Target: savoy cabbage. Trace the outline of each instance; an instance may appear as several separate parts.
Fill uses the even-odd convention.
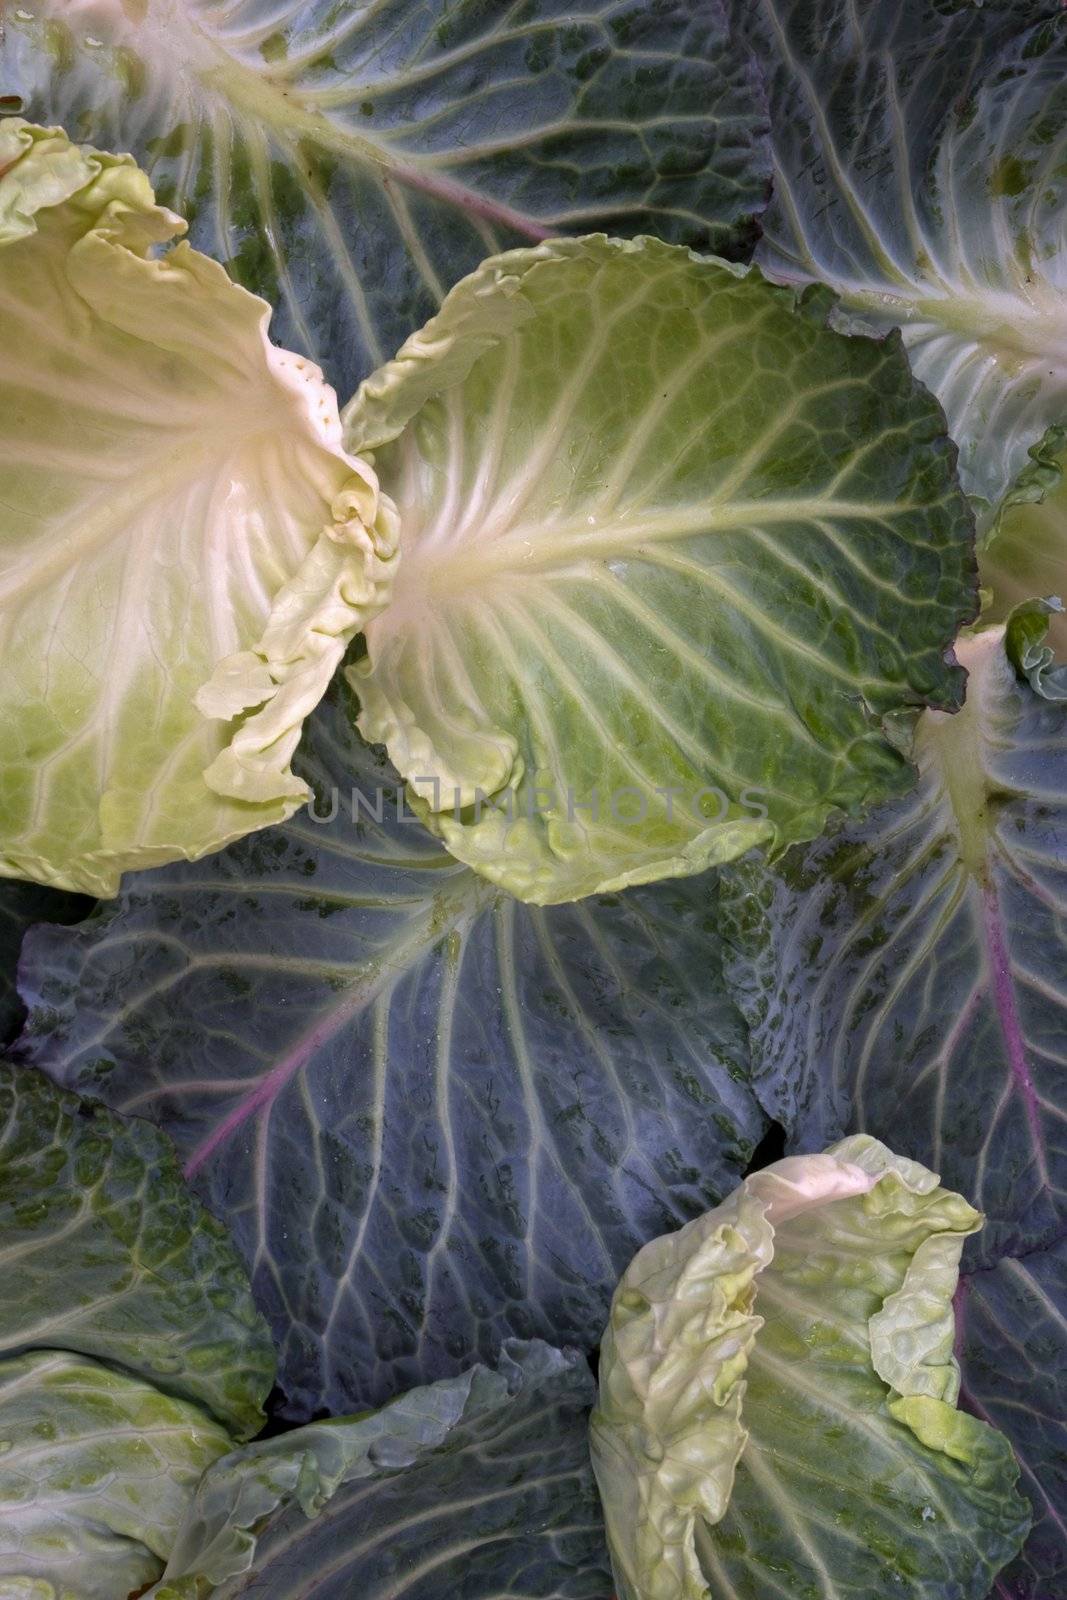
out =
[[[0,13],[0,1038],[0,1586],[4,1600],[296,1600],[1058,1600],[1067,1593],[1063,1072],[1067,1057],[1067,494],[1067,12],[1041,0],[27,0]]]

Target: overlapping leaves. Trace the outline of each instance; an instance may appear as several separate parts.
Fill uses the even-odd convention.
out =
[[[769,82],[775,191],[758,257],[772,276],[831,284],[857,322],[881,328],[901,326],[915,371],[943,402],[959,452],[963,487],[994,507],[1026,462],[1027,450],[1053,425],[1067,421],[1067,331],[1063,189],[1067,168],[1067,30],[1061,8],[1002,4],[931,7],[918,0],[849,8],[822,0],[736,0],[731,9]]]
[[[344,394],[426,319],[450,286],[492,252],[531,239],[600,226],[617,233],[651,232],[717,250],[746,243],[767,195],[766,117],[758,77],[730,36],[720,0],[694,7],[685,0],[594,0],[577,9],[561,0],[486,5],[454,0],[312,0],[149,0],[132,6],[117,0],[42,0],[8,12],[3,90],[20,93],[27,116],[63,124],[104,147],[134,150],[167,203],[191,220],[193,243],[224,261],[237,279],[277,305],[276,338],[313,356]]]
[[[535,1344],[507,1346],[494,1372],[483,1367],[408,1393],[374,1415],[310,1425],[235,1453],[205,1475],[177,1537],[168,1568],[149,1600],[197,1600],[207,1590],[215,1600],[235,1600],[254,1586],[270,1593],[272,1600],[296,1600],[312,1589],[325,1600],[434,1600],[443,1593],[478,1600],[607,1600],[612,1592],[600,1512],[589,1462],[586,1429],[594,1387],[583,1356]]]
[[[19,1600],[75,1596],[80,1600],[106,1600],[136,1592],[159,1576],[190,1496],[203,1472],[233,1445],[228,1432],[198,1406],[163,1393],[145,1380],[62,1350],[45,1350],[0,1360],[0,1422],[5,1448],[0,1458],[0,1498],[5,1512],[0,1528],[0,1591]]]
[[[379,1413],[321,1422],[252,1444],[241,1443],[264,1421],[260,1407],[274,1370],[273,1353],[230,1242],[181,1181],[169,1141],[156,1129],[65,1093],[39,1072],[0,1064],[0,1504],[0,1586],[4,1594],[102,1600],[137,1591],[172,1600],[205,1600],[243,1593],[251,1575],[275,1594],[303,1593],[310,1575],[318,1592],[423,1600],[442,1582],[473,1600],[492,1600],[505,1580],[516,1600],[604,1600],[609,1588],[602,1529],[585,1438],[593,1381],[583,1355],[538,1344],[507,1346],[492,1371],[476,1366],[435,1386],[413,1390]]]
[[[105,1600],[143,1588],[160,1576],[195,1486],[206,1468],[259,1428],[274,1369],[273,1350],[231,1242],[185,1187],[169,1140],[151,1125],[123,1120],[57,1089],[44,1075],[2,1062],[0,1066],[0,1504],[0,1586],[5,1594]]]
[[[970,670],[967,707],[953,719],[927,712],[918,732],[919,785],[908,799],[877,810],[768,868],[751,859],[733,870],[724,901],[735,953],[730,963],[732,986],[751,1026],[754,1082],[766,1109],[786,1125],[793,1148],[816,1148],[847,1127],[887,1138],[967,1193],[989,1218],[981,1241],[986,1260],[1045,1243],[1059,1232],[1064,1206],[1065,1154],[1062,1059],[1067,1052],[1067,995],[1063,991],[1067,865],[1063,851],[1067,777],[1067,712],[1017,681],[998,630],[991,630],[962,651]]]
[[[1065,824],[1065,711],[1017,682],[994,636],[970,647],[971,697],[961,717],[924,719],[917,790],[769,868],[749,863],[718,903],[707,881],[689,880],[543,912],[516,905],[398,816],[395,776],[353,738],[345,706],[322,712],[306,760],[329,823],[305,817],[198,865],[144,875],[82,928],[36,932],[27,946],[28,1060],[173,1130],[193,1179],[234,1229],[280,1341],[290,1416],[356,1404],[467,1367],[383,1417],[327,1424],[254,1446],[209,1472],[178,1535],[179,1506],[206,1460],[178,1465],[179,1494],[150,1507],[154,1433],[202,1406],[247,1433],[270,1366],[219,1232],[197,1224],[159,1135],[137,1124],[117,1166],[100,1132],[108,1114],[17,1088],[0,1154],[12,1242],[0,1247],[0,1300],[16,1317],[0,1410],[16,1432],[62,1413],[91,1491],[70,1517],[69,1571],[85,1566],[101,1517],[127,1588],[152,1580],[175,1543],[160,1599],[241,1592],[254,1566],[281,1596],[314,1579],[324,1594],[489,1595],[600,1600],[609,1592],[581,1439],[588,1386],[581,1358],[513,1349],[497,1375],[468,1367],[510,1334],[595,1343],[615,1279],[635,1248],[732,1188],[764,1123],[749,1087],[745,1027],[724,993],[717,920],[724,911],[761,1102],[803,1147],[859,1125],[926,1161],[991,1217],[956,1303],[966,1406],[1010,1434],[1037,1517],[1031,1543],[997,1583],[1009,1600],[1047,1600],[1067,1571],[1057,1485],[1063,1449],[1049,1398],[1065,1356],[1062,1265]],[[769,175],[761,76],[770,84],[777,191],[760,257],[772,274],[835,287],[843,326],[902,327],[912,366],[944,403],[968,488],[997,537],[983,558],[997,605],[1061,588],[1062,502],[1054,496],[1067,389],[1062,232],[1066,107],[1062,7],[737,2],[728,6],[622,0],[587,5],[328,0],[46,0],[5,15],[0,91],[79,137],[138,152],[202,245],[277,304],[279,336],[327,361],[345,393],[431,313],[454,282],[497,249],[596,226],[736,252],[750,244]],[[951,702],[955,675],[941,654],[970,603],[965,518],[954,526],[954,585],[934,581],[927,500],[921,540],[890,562],[880,526],[841,599],[806,526],[764,626],[724,661],[726,695],[770,667],[807,734],[824,743],[829,719],[870,735],[901,784],[907,776],[877,722],[892,700]],[[446,402],[419,423],[414,479],[465,451],[475,488],[493,484],[492,426],[467,441]],[[624,758],[651,725],[593,673],[585,614],[578,625],[589,702]],[[662,297],[653,296],[605,390],[616,401],[657,344]],[[107,1412],[144,1439],[139,1460],[112,1468],[82,1420]],[[525,617],[509,610],[497,654],[526,653],[514,682],[564,682],[554,659],[531,673]],[[182,1298],[194,1334],[176,1369],[168,1287],[175,1264],[198,1285]],[[844,668],[828,696],[814,695],[794,661],[825,645]],[[919,676],[902,605],[945,611]],[[745,711],[735,742],[776,782],[776,741]],[[678,650],[690,709],[705,704],[706,654]],[[227,1327],[236,1299],[254,1352],[243,1388]],[[715,581],[759,589],[759,567],[741,547]],[[725,413],[751,439],[744,382],[727,380]],[[542,392],[567,368],[565,342],[542,353]],[[671,615],[658,590],[639,618],[661,638]],[[510,443],[538,469],[504,384]],[[788,362],[776,344],[763,362],[779,396]],[[843,452],[856,450],[854,408],[834,424]],[[611,583],[648,552],[612,550]],[[785,1532],[789,1561],[823,1537]],[[777,1376],[763,1399],[780,1447]],[[876,691],[905,656],[896,699]],[[132,1335],[131,1296],[152,1326]],[[462,661],[484,670],[484,638]],[[552,488],[550,451],[533,488]],[[993,515],[1014,480],[1015,507]]]
[[[116,1365],[214,1414],[236,1437],[250,1437],[263,1424],[262,1406],[274,1374],[273,1354],[266,1329],[254,1308],[242,1269],[225,1230],[202,1209],[185,1185],[171,1143],[146,1121],[122,1121],[102,1106],[90,1106],[58,1091],[43,1075],[4,1064],[0,1065],[0,1354],[7,1356],[34,1349],[60,1349]]]
[[[698,878],[547,911],[523,907],[444,854],[398,800],[395,775],[357,739],[347,704],[323,707],[304,763],[319,809],[197,866],[142,875],[78,929],[38,929],[24,948],[24,993],[33,1011],[24,1052],[63,1082],[166,1125],[182,1149],[198,1189],[228,1222],[250,1265],[257,1297],[273,1323],[292,1414],[366,1404],[494,1353],[504,1335],[596,1344],[617,1274],[642,1240],[698,1212],[732,1187],[763,1127],[746,1082],[743,1027],[714,976],[718,945],[706,887]]]

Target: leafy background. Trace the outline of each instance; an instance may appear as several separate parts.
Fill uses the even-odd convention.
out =
[[[8,11],[4,82],[33,120],[55,121],[105,149],[131,149],[148,171],[162,200],[190,220],[192,242],[277,307],[271,333],[279,343],[310,354],[344,398],[435,310],[444,292],[490,253],[564,232],[652,233],[677,242],[732,253],[750,246],[770,188],[766,109],[759,76],[747,52],[735,48],[721,0],[588,0],[579,9],[562,0],[380,0],[372,5],[333,0],[235,0],[140,7],[82,4],[73,17],[65,0]]]
[[[357,739],[340,685],[313,720],[302,758],[317,795],[314,816],[260,834],[203,863],[134,876],[123,895],[74,927],[43,926],[27,935],[20,978],[31,1016],[19,1051],[64,1083],[167,1126],[184,1153],[196,1187],[234,1232],[282,1352],[276,1414],[295,1419],[357,1407],[463,1367],[517,1333],[595,1349],[615,1280],[639,1243],[706,1209],[750,1167],[861,1125],[918,1158],[940,1162],[966,1190],[980,1172],[988,1217],[957,1294],[957,1351],[964,1368],[963,1403],[1011,1438],[1037,1518],[1025,1554],[999,1578],[996,1592],[1013,1600],[1042,1600],[1065,1562],[1060,1494],[1065,1446],[1054,1398],[1067,1351],[1059,1213],[1033,1174],[1032,1128],[1017,1101],[993,1000],[992,970],[933,764],[917,794],[784,859],[769,904],[801,960],[767,959],[767,870],[750,861],[733,870],[547,910],[521,906],[446,856],[407,812],[385,761]],[[1002,788],[1017,786],[992,843],[1000,872],[1045,852],[1044,899],[1055,893],[1063,833],[1053,808],[1028,796],[1033,751],[1067,748],[1067,712],[1011,682],[992,743]],[[1063,935],[1009,896],[1013,991],[1031,1018],[1034,1060],[1055,1058],[1057,1015],[1040,983],[1035,1013],[1019,951],[1054,957]],[[841,1049],[841,1071],[804,1076],[826,1053],[802,990],[776,1000],[789,1026],[761,1014],[753,994],[770,971],[783,983],[830,984],[815,1014]],[[931,1146],[930,1083],[938,1084],[946,1131],[973,1129],[977,1147]],[[934,867],[930,949],[916,935],[913,914]],[[853,1057],[869,1057],[873,1097],[858,1102],[847,1090]],[[917,1037],[914,1060],[935,1064],[904,1094],[899,1071],[911,1072],[901,1018]],[[1053,1180],[1062,1181],[1056,1104],[1045,1115]],[[1003,1109],[997,1120],[980,1113],[975,1074]],[[744,913],[761,904],[757,938]],[[369,814],[381,790],[382,824]]]
[[[448,857],[403,806],[395,775],[354,733],[342,690],[317,713],[302,765],[329,824],[305,814],[201,863],[132,876],[124,893],[74,929],[40,928],[26,941],[22,984],[32,1012],[22,1054],[68,1086],[160,1123],[174,1136],[200,1193],[230,1223],[276,1333],[289,1414],[302,1417],[365,1405],[494,1353],[505,1335],[595,1346],[617,1278],[641,1242],[707,1209],[734,1186],[766,1124],[748,1085],[744,1027],[718,976],[719,947],[707,881],[696,877],[547,910],[521,905]],[[381,795],[382,824],[368,814]]]
[[[938,1116],[943,1171],[992,1213],[956,1296],[964,1404],[1009,1433],[1037,1516],[1026,1551],[995,1587],[1006,1600],[1049,1600],[1067,1581],[1062,1505],[1065,1444],[1052,1404],[1064,1365],[1062,1202],[1048,1157],[1063,1134],[1063,714],[1019,690],[1033,721],[1023,745],[998,755],[998,874],[1006,982],[1041,1080],[1037,1122],[1022,1107],[989,995],[995,967],[933,789],[749,878],[686,880],[545,913],[517,906],[453,863],[415,826],[297,819],[198,865],[140,875],[106,907],[16,884],[0,886],[0,1026],[10,1039],[20,1022],[13,967],[27,925],[21,987],[32,1016],[20,1052],[62,1081],[162,1123],[175,1135],[197,1189],[232,1227],[281,1347],[283,1387],[275,1409],[289,1419],[360,1405],[491,1355],[509,1333],[594,1346],[615,1279],[637,1244],[707,1207],[753,1162],[824,1140],[854,1120],[859,1067],[875,1083],[861,1120],[908,1154],[933,1157]],[[273,336],[319,359],[342,395],[435,309],[443,291],[492,250],[562,231],[643,232],[741,257],[749,254],[784,151],[771,141],[764,80],[745,47],[787,37],[802,51],[856,8],[679,0],[589,0],[579,13],[557,0],[383,0],[367,5],[238,0],[183,8],[179,46],[103,0],[49,1],[5,14],[0,103],[142,159],[166,200],[190,218],[193,241],[277,305]],[[876,10],[921,41],[908,92],[916,174],[931,168],[965,86],[997,99],[1004,41],[1025,23],[1041,46],[1044,120],[999,125],[1062,150],[1058,7],[902,4]],[[821,127],[767,70],[775,128],[802,127],[804,171],[785,175],[822,206],[813,275],[838,280],[849,206],[878,203],[885,237],[900,244],[900,187],[886,181],[884,37],[875,29],[866,79],[840,78],[830,49],[810,63],[848,174],[841,206]],[[317,715],[302,754],[321,796],[354,759],[370,786],[394,781],[370,752],[358,751],[336,699]],[[985,355],[920,327],[927,377],[949,403]],[[587,1581],[522,1559],[515,1594],[603,1600],[610,1585],[592,1557]],[[766,950],[777,945],[821,963],[827,983],[783,962],[793,1024],[768,1026]],[[1020,409],[1008,393],[1003,447],[985,460],[999,481],[1020,464]],[[1065,391],[1054,368],[1023,420],[1054,423]],[[790,248],[780,190],[759,255],[768,266]],[[978,1104],[992,1094],[1001,1112],[989,1131]],[[900,1070],[934,1061],[900,1092]],[[532,1431],[529,1453],[545,1459],[544,1433]],[[467,1459],[485,1465],[476,1430]]]

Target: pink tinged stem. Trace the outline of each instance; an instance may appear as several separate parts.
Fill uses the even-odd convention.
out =
[[[183,1170],[187,1179],[193,1178],[227,1139],[247,1121],[271,1106],[292,1078],[300,1071],[319,1048],[343,1028],[365,1001],[365,995],[358,990],[356,996],[338,1008],[303,1037],[233,1108],[211,1133],[194,1149]]]
[[[506,227],[534,242],[540,242],[557,236],[560,230],[545,226],[529,216],[506,205],[481,195],[448,178],[422,171],[413,166],[401,164],[392,166],[385,175],[383,183],[392,178],[407,186],[447,202],[484,221]]]
[[[966,1304],[969,1287],[968,1279],[964,1275],[960,1275],[953,1297],[954,1331],[954,1340],[953,1353],[958,1362],[961,1358],[964,1334],[964,1323]]]
[[[992,975],[992,996],[996,1010],[1013,1080],[1023,1105],[1034,1146],[1037,1163],[1044,1187],[1048,1187],[1048,1168],[1038,1098],[1029,1066],[1025,1040],[1018,1012],[999,899],[994,884],[988,880],[983,887],[983,909],[985,933]]]

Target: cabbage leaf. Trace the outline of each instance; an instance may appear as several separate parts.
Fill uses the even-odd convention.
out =
[[[939,409],[913,380],[897,342],[844,338],[823,326],[828,302],[769,285],[759,275],[649,239],[627,242],[592,235],[490,259],[451,293],[439,314],[357,392],[344,415],[348,448],[373,457],[400,510],[403,558],[391,607],[367,625],[365,657],[350,670],[365,738],[385,743],[419,814],[454,854],[521,898],[548,904],[704,868],[760,844],[774,848],[819,834],[829,815],[908,788],[911,770],[883,730],[884,716],[923,702],[953,708],[962,682],[949,654],[959,623],[973,614],[971,530]]]
[[[229,281],[222,267],[182,243],[156,254],[184,228],[180,219],[155,203],[149,182],[130,160],[72,144],[65,134],[11,118],[0,122],[0,307],[5,335],[0,385],[0,795],[0,872],[111,895],[123,870],[201,854],[291,813],[308,793],[288,768],[304,717],[321,696],[350,636],[388,591],[396,537],[394,518],[369,466],[343,453],[335,397],[314,367],[266,340],[269,307]]]
[[[955,1302],[957,1348],[962,1377],[960,1404],[1007,1435],[1021,1468],[1020,1485],[1032,1503],[1034,1523],[1022,1552],[999,1576],[994,1593],[998,1600],[1042,1600],[1067,1590],[1067,1529],[1063,1513],[1067,1500],[1067,1423],[1062,1402],[1067,1383],[1067,1239],[1061,1239],[1053,1248],[1001,1259],[996,1265],[962,1276]]]
[[[768,1113],[786,1126],[791,1150],[817,1147],[848,1129],[887,1138],[973,1195],[989,1219],[976,1248],[985,1260],[1051,1243],[1062,1228],[1067,1175],[1063,1080],[1067,1027],[1063,918],[1067,880],[1067,707],[1044,699],[1018,679],[1005,652],[1003,628],[994,628],[960,644],[959,653],[970,671],[966,708],[953,718],[928,712],[917,728],[918,785],[914,793],[785,856],[772,870],[752,859],[731,869],[724,904],[731,988],[750,1023],[753,1083]]]
[[[766,107],[759,73],[726,24],[723,0],[600,0],[459,4],[451,0],[97,0],[37,0],[6,9],[3,89],[21,95],[27,116],[64,125],[103,147],[132,150],[168,205],[190,219],[192,242],[276,308],[275,338],[313,358],[344,395],[430,316],[453,284],[498,250],[571,231],[650,232],[716,252],[749,252],[770,189]]]
[[[587,1420],[595,1390],[587,1364],[576,1352],[514,1342],[505,1345],[494,1371],[479,1366],[437,1384],[411,1390],[372,1415],[319,1422],[248,1446],[208,1470],[189,1506],[164,1575],[149,1600],[236,1600],[253,1584],[277,1600],[297,1600],[311,1588],[323,1600],[427,1600],[436,1595],[463,1595],[465,1600],[605,1600],[610,1588],[602,1523],[588,1457]]]
[[[790,282],[817,281],[834,287],[853,326],[901,327],[913,369],[942,402],[960,457],[963,486],[992,513],[1049,426],[1067,424],[1067,245],[1062,198],[1067,167],[1067,19],[1061,9],[1001,3],[932,7],[921,0],[842,7],[830,0],[732,0],[731,10],[769,79],[775,190],[757,257],[769,275]]]
[[[980,1215],[924,1168],[860,1134],[820,1154],[787,1158],[751,1176],[719,1208],[640,1250],[618,1285],[601,1353],[600,1399],[591,1424],[593,1459],[606,1516],[619,1600],[764,1600],[769,1593],[838,1600],[898,1596],[984,1600],[997,1571],[1021,1547],[1030,1511],[1014,1488],[1018,1470],[1006,1439],[956,1406],[960,1374],[953,1355],[952,1301],[964,1239],[982,1224]]]
[[[256,1434],[264,1420],[262,1407],[274,1375],[274,1353],[266,1327],[253,1306],[244,1270],[226,1233],[188,1191],[168,1138],[145,1121],[118,1118],[113,1112],[61,1090],[41,1072],[0,1061],[0,1357],[7,1359],[27,1350],[61,1349],[119,1367],[215,1416],[237,1440]]]
[[[0,1456],[0,1591],[11,1600],[113,1600],[138,1591],[159,1576],[191,1496],[204,1471],[233,1447],[230,1435],[199,1406],[161,1393],[151,1383],[66,1351],[44,1350],[0,1360],[0,1436],[6,1445]]]
[[[259,1429],[274,1370],[273,1350],[232,1244],[185,1187],[167,1138],[144,1122],[119,1118],[101,1106],[79,1101],[34,1070],[0,1062],[0,1505],[0,1591],[17,1600],[106,1600],[140,1591],[160,1577],[196,1486],[207,1469]]]
[[[203,862],[140,875],[78,928],[38,927],[25,943],[21,985],[31,1013],[21,1053],[69,1086],[164,1125],[177,1142],[198,1191],[232,1230],[276,1335],[285,1415],[300,1419],[381,1402],[404,1387],[453,1374],[514,1336],[594,1346],[619,1272],[643,1241],[707,1209],[735,1185],[765,1127],[748,1083],[744,1024],[724,993],[713,907],[699,877],[546,910],[524,906],[448,856],[403,805],[395,771],[359,741],[343,691],[315,713],[300,760],[317,798],[307,812]]]

